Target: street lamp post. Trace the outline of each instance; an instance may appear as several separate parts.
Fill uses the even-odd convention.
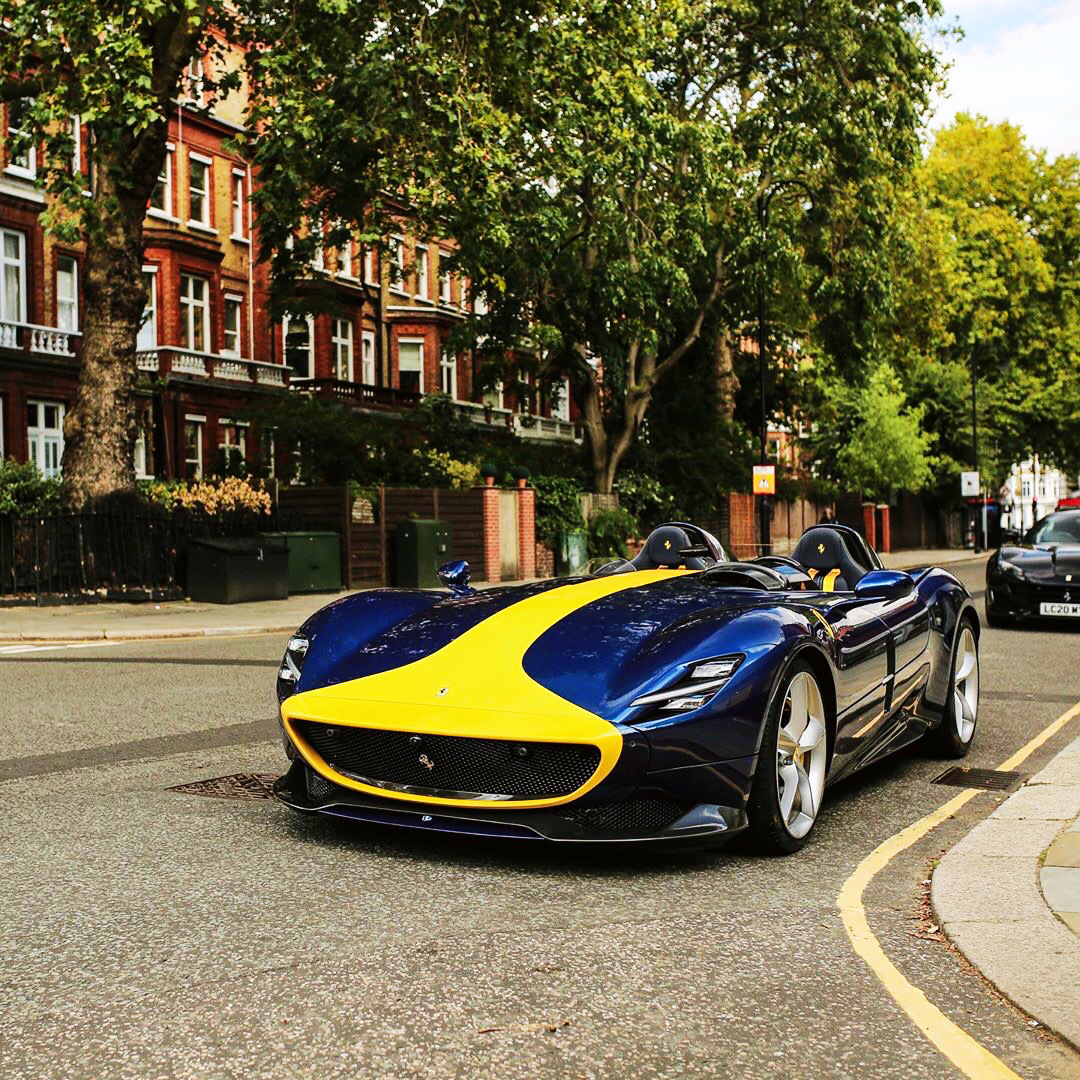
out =
[[[767,353],[768,339],[766,313],[765,276],[763,266],[762,271],[758,276],[758,340],[760,396],[760,465],[768,465],[768,427],[766,397],[768,357]],[[815,193],[803,180],[792,178],[777,181],[759,192],[757,199],[757,213],[761,239],[762,257],[764,261],[767,239],[769,206],[773,196],[785,187],[798,186],[804,191],[813,207]],[[759,495],[760,534],[763,551],[767,554],[771,546],[770,537],[770,497]]]
[[[979,472],[977,430],[977,379],[975,351],[973,347],[970,358],[971,378],[972,456],[972,469]],[[980,473],[979,492],[980,501],[984,504],[976,512],[976,516],[981,512],[983,516],[984,526],[983,539],[985,543],[985,502],[981,475]],[[979,531],[976,517],[973,540],[973,547],[975,555],[981,553],[982,549],[979,542]]]
[[[764,271],[759,275],[758,286],[758,334],[760,397],[760,464],[767,465],[767,418],[766,395],[767,365],[767,333]],[[770,508],[768,504],[768,496],[759,496],[760,526],[760,537],[763,553],[769,553],[771,547],[770,538]],[[766,195],[765,191],[758,195],[757,202],[758,221],[761,232],[763,250],[767,236],[768,201],[775,188]]]

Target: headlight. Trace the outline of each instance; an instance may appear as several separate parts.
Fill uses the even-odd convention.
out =
[[[999,566],[1001,570],[1005,575],[1013,577],[1019,580],[1024,580],[1026,575],[1022,568],[1015,564],[1003,558],[999,558]]]
[[[278,672],[278,695],[280,700],[294,692],[296,685],[299,680],[301,671],[310,643],[308,639],[300,635],[293,635],[288,641]]]
[[[667,689],[638,697],[631,703],[634,707],[651,705],[658,706],[661,711],[690,711],[700,708],[713,698],[732,676],[744,658],[742,654],[701,661],[693,666],[688,677]]]

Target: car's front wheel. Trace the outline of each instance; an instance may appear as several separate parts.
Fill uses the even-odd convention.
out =
[[[748,805],[750,840],[759,851],[777,854],[792,853],[804,846],[817,819],[823,797],[828,757],[827,716],[820,688],[812,667],[799,661],[788,672],[775,698],[763,732],[756,771]]]

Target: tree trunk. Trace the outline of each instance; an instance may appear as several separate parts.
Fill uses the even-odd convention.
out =
[[[731,338],[720,328],[715,332],[714,343],[715,370],[717,383],[718,409],[722,418],[729,423],[733,422],[735,409],[735,397],[740,385],[734,369],[734,356],[735,352]]]
[[[74,407],[65,417],[63,471],[66,500],[73,508],[82,508],[97,498],[133,487],[136,426],[134,390],[138,372],[135,357],[136,339],[147,297],[141,274],[143,248],[142,233],[147,193],[121,192],[115,187],[113,162],[96,159],[99,206],[104,207],[100,220],[87,236],[83,275],[84,311],[80,373]]]

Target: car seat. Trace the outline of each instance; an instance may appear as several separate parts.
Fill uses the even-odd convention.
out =
[[[802,565],[823,591],[848,591],[853,589],[858,581],[869,571],[869,567],[863,565],[854,556],[843,533],[829,526],[810,527],[803,535],[791,555],[792,559]]]

